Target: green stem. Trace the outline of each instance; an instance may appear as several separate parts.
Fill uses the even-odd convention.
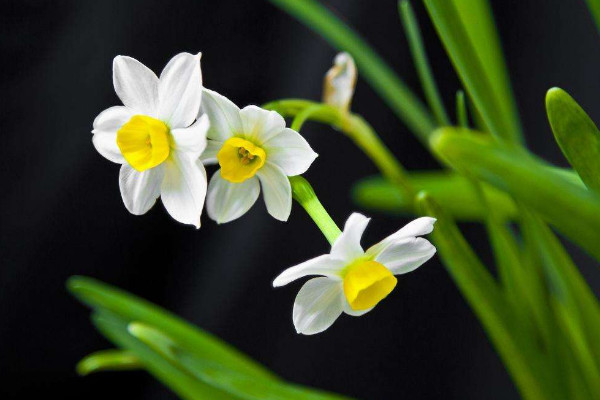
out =
[[[290,127],[293,130],[299,132],[304,123],[313,115],[318,114],[327,113],[329,105],[322,104],[318,103],[309,106],[298,112],[294,118]]]
[[[372,127],[359,115],[341,111],[334,107],[326,104],[313,102],[305,100],[290,99],[274,101],[263,106],[268,109],[274,110],[286,117],[294,117],[292,124],[292,129],[298,130],[306,120],[312,120],[334,126],[347,136],[370,158],[385,177],[402,188],[411,199],[416,193],[409,180],[405,170],[392,153],[385,145]]]
[[[397,76],[376,52],[351,28],[339,20],[336,16],[315,0],[269,0],[273,3],[306,24],[337,48],[346,51],[352,55],[356,62],[361,74],[396,114],[411,130],[420,139],[425,142],[436,126],[435,121],[418,98]]]
[[[342,231],[339,228],[325,209],[317,197],[312,187],[307,180],[300,176],[295,176],[289,178],[291,184],[293,197],[306,211],[324,235],[330,244],[333,244]]]
[[[439,125],[451,125],[432,73],[423,42],[419,26],[413,10],[410,4],[407,0],[403,0],[398,3],[398,10],[404,26],[409,45],[427,102],[433,113]]]

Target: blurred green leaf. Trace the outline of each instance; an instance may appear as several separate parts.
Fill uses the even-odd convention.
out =
[[[315,400],[340,400],[348,398],[286,383],[282,381],[277,381],[270,379],[264,380],[234,372],[213,361],[209,361],[197,358],[185,351],[179,349],[175,341],[151,326],[134,321],[128,325],[129,333],[171,362],[184,368],[191,374],[207,384],[239,398],[253,400],[298,400],[302,399]]]
[[[462,221],[483,221],[488,213],[487,209],[482,204],[469,180],[461,175],[451,172],[412,172],[408,177],[411,184],[417,191],[424,190],[444,205],[446,211],[455,218]],[[406,215],[415,213],[413,199],[409,198],[406,192],[388,180],[378,176],[363,179],[357,182],[353,188],[352,195],[355,202],[363,208],[380,211],[396,215]],[[514,219],[516,215],[516,209],[514,203],[508,195],[485,183],[483,189],[490,205],[501,219]]]
[[[468,128],[469,126],[467,108],[465,96],[464,91],[458,90],[456,93],[455,101],[456,103],[456,115],[457,125],[463,128]]]
[[[207,334],[145,301],[120,290],[87,278],[76,277],[69,280],[69,288],[83,301],[94,307],[93,323],[106,337],[125,351],[96,352],[83,360],[86,373],[103,369],[119,369],[119,362],[127,361],[126,355],[137,362],[137,367],[143,367],[179,395],[187,399],[236,399],[291,400],[301,399],[318,400],[349,400],[347,397],[285,382],[271,373],[262,375],[252,368],[240,368],[240,362],[249,360],[238,359],[239,354],[231,354],[232,348]],[[189,348],[191,343],[198,347]],[[198,332],[203,339],[198,340]]]
[[[85,357],[77,364],[76,368],[77,374],[84,376],[96,372],[109,370],[116,371],[141,369],[143,366],[138,358],[133,352],[112,349],[95,352]]]
[[[444,45],[464,86],[484,121],[487,128],[492,134],[512,142],[522,142],[522,136],[519,117],[513,98],[508,75],[490,7],[487,0],[424,0],[439,37]]]
[[[408,41],[410,50],[416,67],[427,102],[437,121],[440,126],[451,125],[436,84],[428,61],[419,26],[413,10],[408,0],[402,0],[398,2],[398,8]]]
[[[544,385],[545,377],[544,359],[536,350],[535,342],[519,324],[513,313],[500,288],[472,250],[449,215],[426,193],[420,192],[418,199],[422,214],[437,218],[436,226],[431,235],[444,264],[449,273],[483,325],[523,395],[529,399],[548,399],[555,398]]]
[[[200,399],[223,400],[234,400],[239,398],[227,394],[200,381],[184,370],[174,365],[158,353],[128,333],[128,321],[109,311],[96,311],[92,316],[93,323],[100,332],[111,341],[120,347],[135,354],[143,363],[146,370],[183,399],[196,400]]]
[[[600,31],[600,0],[586,0],[587,3],[598,30]]]
[[[317,1],[313,0],[269,0],[274,4],[287,12],[305,24],[319,34],[332,45],[340,50],[346,51],[352,55],[356,62],[360,76],[365,79],[396,114],[422,141],[426,140],[436,126],[434,119],[418,98],[397,76],[392,70],[362,37]]]
[[[537,212],[561,232],[599,260],[600,258],[600,201],[596,195],[573,181],[527,153],[504,146],[490,139],[456,128],[440,128],[431,139],[431,147],[438,155],[457,170],[466,172],[470,175],[487,182],[509,193]]]
[[[275,379],[275,375],[264,367],[221,340],[199,329],[159,307],[151,303],[118,289],[89,278],[81,277],[73,277],[68,280],[67,286],[70,292],[83,302],[94,308],[109,310],[128,322],[137,321],[149,324],[164,332],[177,341],[178,345],[201,358],[215,361],[235,371],[262,379]]]
[[[241,374],[233,373],[217,365],[204,362],[188,354],[176,352],[176,359],[180,363],[196,376],[203,381],[226,392],[245,400],[349,400],[349,398],[334,394],[307,388],[286,383],[282,381],[264,380],[256,379]]]
[[[560,242],[544,222],[531,213],[525,213],[523,223],[527,225],[534,242],[542,264],[551,294],[558,320],[562,325],[565,334],[571,341],[573,351],[580,361],[584,375],[591,393],[600,393],[600,363],[600,344],[597,340],[600,336],[600,304],[566,251]]]
[[[600,192],[600,132],[592,120],[570,95],[560,88],[552,88],[546,94],[546,107],[549,121],[556,140],[566,158],[579,175],[588,188]]]

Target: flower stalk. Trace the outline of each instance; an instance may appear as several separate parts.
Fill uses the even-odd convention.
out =
[[[292,190],[292,196],[305,210],[319,228],[330,244],[333,244],[341,233],[341,231],[319,200],[309,182],[304,178],[300,176],[289,177]]]
[[[398,160],[381,140],[377,133],[366,120],[357,114],[343,112],[336,108],[327,104],[295,99],[285,99],[267,103],[263,108],[274,110],[286,117],[294,117],[291,127],[297,132],[308,119],[333,126],[338,129],[348,137],[362,150],[381,172],[384,177],[397,185],[411,198],[417,194],[409,180],[407,173]]]

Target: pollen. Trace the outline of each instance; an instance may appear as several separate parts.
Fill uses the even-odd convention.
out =
[[[383,265],[375,261],[360,261],[355,264],[349,266],[344,276],[343,284],[344,294],[351,308],[356,311],[365,310],[372,308],[387,296],[395,287],[397,283],[396,277]]]
[[[117,144],[126,161],[135,169],[141,172],[157,166],[167,159],[170,152],[169,133],[169,129],[165,123],[152,117],[141,115],[135,115],[117,131]]]
[[[254,176],[259,169],[264,165],[266,158],[266,153],[262,148],[247,140],[239,137],[234,137],[227,140],[217,154],[217,158],[221,168],[221,176],[228,181],[235,183],[240,183]]]

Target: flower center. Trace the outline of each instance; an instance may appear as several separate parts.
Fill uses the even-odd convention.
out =
[[[141,172],[154,167],[163,162],[169,155],[170,150],[169,135],[169,129],[165,123],[154,118],[142,115],[135,115],[117,131],[117,144],[126,161],[135,169]]]
[[[343,282],[344,294],[351,308],[356,311],[365,310],[373,307],[388,295],[393,290],[397,283],[396,277],[383,265],[375,261],[360,261],[350,266],[349,266],[344,276]]]
[[[228,181],[235,183],[240,183],[255,175],[258,170],[264,165],[266,158],[266,153],[262,148],[247,140],[237,137],[233,137],[225,141],[217,156],[218,161],[221,168],[221,176]]]

